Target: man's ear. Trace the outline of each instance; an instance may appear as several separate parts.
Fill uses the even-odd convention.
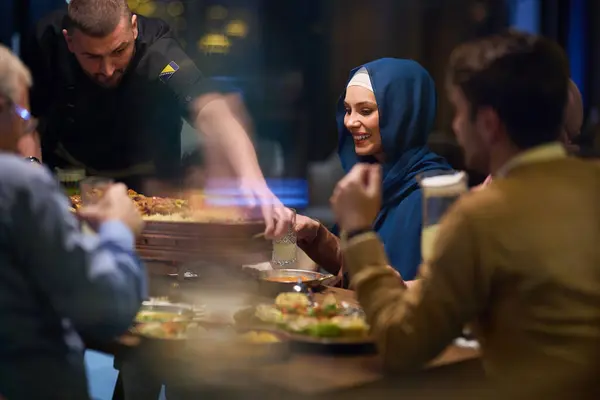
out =
[[[63,28],[62,33],[67,45],[70,52],[73,52],[72,45],[72,39],[67,30]]]
[[[499,138],[498,137],[502,130],[502,123],[497,113],[493,108],[489,107],[481,107],[478,111],[476,117],[476,122],[478,130],[481,134],[482,138],[487,145],[492,144],[497,142]]]
[[[138,31],[138,26],[137,15],[133,14],[131,18],[131,23],[134,36],[134,40],[138,38],[139,29]]]

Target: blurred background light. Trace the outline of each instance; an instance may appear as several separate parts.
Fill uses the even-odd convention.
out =
[[[228,36],[242,38],[246,36],[248,32],[248,26],[244,21],[240,20],[232,20],[227,24],[226,29],[226,33]]]
[[[184,4],[180,1],[173,1],[175,2],[170,2],[167,6],[167,14],[172,17],[178,17],[182,15],[184,13],[185,9]]]
[[[211,33],[203,36],[198,43],[199,48],[206,53],[211,54],[215,53],[218,54],[224,54],[228,52],[231,45],[229,40],[226,35],[217,33]]]
[[[155,15],[157,8],[157,4],[153,1],[144,0],[140,0],[140,3],[136,9],[135,12],[140,15],[148,17]]]

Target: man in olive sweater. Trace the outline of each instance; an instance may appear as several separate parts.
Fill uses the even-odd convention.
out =
[[[583,103],[581,94],[576,84],[570,79],[568,87],[568,92],[567,103],[565,107],[563,126],[561,131],[560,140],[563,144],[570,155],[576,155],[580,153],[580,146],[576,142],[580,136],[584,118]],[[473,189],[479,189],[487,186],[492,180],[492,175],[489,175],[484,182]]]
[[[376,165],[359,165],[339,184],[331,201],[340,226],[347,234],[344,244],[344,258],[359,300],[365,311],[385,366],[396,371],[417,368],[436,356],[459,335],[464,326],[475,321],[476,334],[481,344],[483,362],[495,397],[531,399],[599,398],[600,334],[600,168],[596,164],[569,157],[559,141],[569,78],[566,57],[558,45],[546,39],[522,33],[508,33],[478,40],[458,47],[451,56],[447,84],[450,99],[456,110],[453,127],[470,167],[493,173],[494,180],[485,190],[470,192],[456,202],[441,222],[432,260],[421,266],[419,280],[408,290],[388,267],[382,244],[369,228],[379,209],[381,172]]]

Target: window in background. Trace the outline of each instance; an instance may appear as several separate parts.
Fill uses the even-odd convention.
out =
[[[510,15],[510,25],[514,28],[523,31],[539,35],[541,27],[541,5],[540,0],[507,0],[509,5]]]
[[[567,41],[566,45],[571,71],[572,78],[579,88],[583,99],[584,109],[586,109],[587,103],[587,92],[586,88],[587,82],[586,72],[587,56],[587,28],[586,24],[587,20],[586,14],[587,0],[571,0],[570,5],[567,35]]]

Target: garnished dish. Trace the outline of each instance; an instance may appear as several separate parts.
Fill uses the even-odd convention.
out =
[[[186,339],[189,326],[189,323],[177,322],[172,322],[153,322],[137,324],[130,330],[134,333],[149,338],[160,339],[177,340]]]
[[[156,322],[160,323],[173,322],[180,322],[189,320],[189,318],[178,314],[166,312],[154,311],[146,311],[142,310],[136,315],[135,322],[138,323],[149,323]]]
[[[306,294],[300,293],[281,293],[275,300],[275,304],[263,304],[238,312],[234,317],[237,323],[241,325],[259,325],[276,327],[294,335],[301,335],[314,338],[327,339],[339,339],[368,340],[369,332],[369,327],[360,308],[341,303],[331,294],[327,295],[321,303],[312,303]]]
[[[129,189],[128,191],[129,197],[133,200],[144,220],[153,221],[182,222],[211,222],[215,221],[228,222],[240,222],[246,219],[242,211],[229,207],[210,207],[204,206],[203,197],[200,195],[194,195],[194,206],[192,207],[189,200],[161,197],[148,197]],[[72,195],[70,198],[72,205],[72,211],[76,211],[82,207],[82,199],[80,195]]]
[[[272,276],[265,278],[265,280],[273,282],[288,283],[296,283],[300,280],[301,282],[305,282],[311,279],[311,278],[304,276],[300,275],[298,276]]]
[[[289,292],[299,281],[309,288],[317,290],[326,284],[331,284],[332,280],[336,279],[335,275],[319,273],[321,272],[294,269],[272,269],[259,271],[255,274],[259,280],[261,293],[270,296],[274,296],[282,292]]]
[[[131,329],[132,333],[149,338],[160,339],[185,339],[189,328],[194,325],[194,318],[197,314],[195,310],[189,305],[170,303],[164,300],[150,300],[143,303],[141,308],[135,318],[133,326]]]

